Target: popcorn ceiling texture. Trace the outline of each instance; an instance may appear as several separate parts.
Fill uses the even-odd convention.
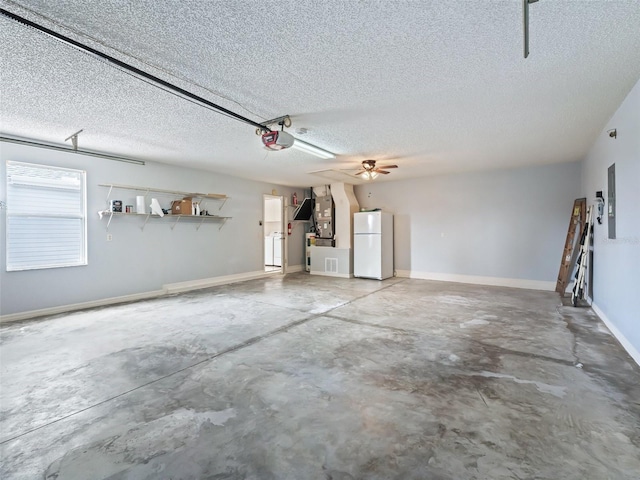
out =
[[[80,148],[196,167],[246,177],[293,185],[322,184],[325,180],[307,172],[355,166],[364,158],[390,159],[402,166],[385,180],[449,172],[580,160],[585,155],[596,136],[640,76],[640,3],[636,1],[591,1],[538,2],[530,7],[531,55],[525,60],[522,56],[521,1],[462,2],[456,1],[422,2],[258,1],[71,1],[2,1],[2,7],[92,46],[257,121],[291,114],[294,128],[308,128],[304,140],[339,154],[336,160],[322,160],[296,150],[267,154],[252,127],[225,117],[154,87],[94,58],[4,17],[0,18],[0,40],[3,44],[1,84],[2,94],[0,130],[5,134],[59,143],[81,127]]]

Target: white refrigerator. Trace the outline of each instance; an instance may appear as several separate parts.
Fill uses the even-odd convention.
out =
[[[360,212],[354,214],[354,276],[381,280],[392,277],[394,272],[393,259],[393,215],[380,211]]]

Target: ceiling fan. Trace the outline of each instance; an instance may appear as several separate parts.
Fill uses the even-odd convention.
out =
[[[356,173],[355,175],[367,180],[372,180],[376,178],[380,174],[388,174],[391,173],[385,170],[399,167],[396,165],[383,165],[376,168],[376,160],[363,160],[362,163],[362,170]]]

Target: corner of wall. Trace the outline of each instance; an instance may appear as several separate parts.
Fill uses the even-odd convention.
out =
[[[582,194],[593,204],[597,190],[602,192],[606,201],[602,224],[595,223],[593,249],[593,309],[636,362],[640,365],[640,332],[637,327],[640,316],[640,305],[637,301],[638,285],[637,273],[640,269],[640,175],[640,143],[637,136],[640,131],[640,79],[631,89],[617,110],[607,122],[581,164]],[[608,167],[615,163],[615,192],[616,238],[609,238],[607,213],[609,208],[608,191]],[[608,134],[613,128],[617,134],[614,138]]]

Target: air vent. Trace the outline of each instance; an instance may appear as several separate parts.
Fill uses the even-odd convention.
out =
[[[325,258],[325,273],[338,273],[338,259],[336,258]]]

